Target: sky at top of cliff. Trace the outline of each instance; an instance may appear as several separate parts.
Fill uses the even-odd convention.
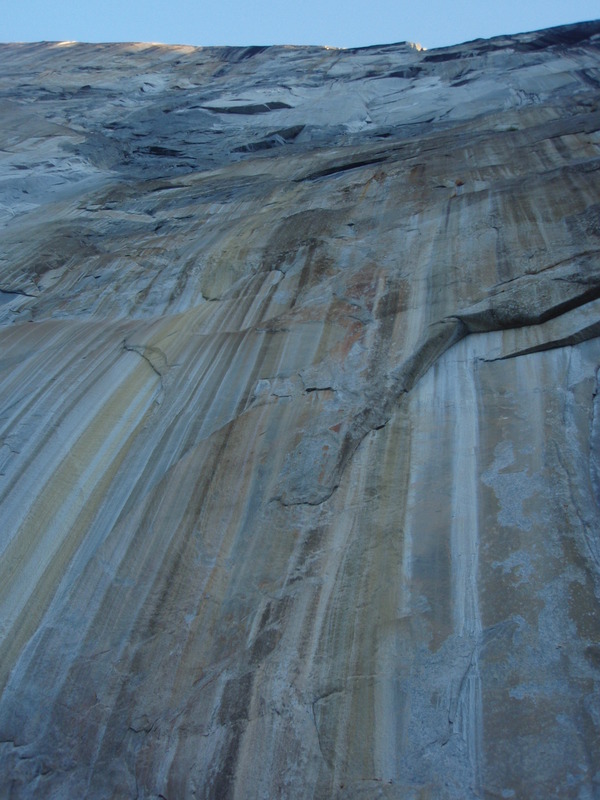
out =
[[[352,47],[403,41],[417,42],[428,49],[504,34],[511,34],[593,19],[599,16],[598,0],[510,0],[500,3],[486,3],[479,0],[395,0],[306,0],[302,3],[274,3],[270,0],[159,0],[102,0],[10,0],[1,0],[0,41],[62,41],[71,40],[93,42],[138,41],[205,46],[222,45],[308,44]]]

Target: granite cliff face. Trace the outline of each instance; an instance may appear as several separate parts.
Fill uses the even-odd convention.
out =
[[[0,45],[0,632],[0,795],[10,798],[334,798],[408,800],[599,798],[600,783],[600,22],[426,51],[404,44],[343,51],[312,47],[199,48],[138,45]]]

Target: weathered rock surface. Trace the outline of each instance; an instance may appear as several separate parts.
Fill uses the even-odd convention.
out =
[[[384,798],[398,800],[599,798],[600,777],[600,22],[428,51],[401,44],[346,51],[304,47],[207,49],[148,45],[4,45],[0,47],[0,548],[0,795],[11,798]]]

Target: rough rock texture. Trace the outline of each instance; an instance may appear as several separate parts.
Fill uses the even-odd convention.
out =
[[[0,46],[0,634],[0,795],[10,798],[143,798],[428,800],[599,798],[600,784],[600,22],[426,51],[404,44],[343,51],[309,47],[201,48],[146,45],[37,44]]]

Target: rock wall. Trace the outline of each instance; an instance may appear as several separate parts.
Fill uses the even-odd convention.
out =
[[[145,45],[0,45],[0,512],[0,795],[9,798],[131,798],[427,800],[598,798],[600,790],[600,22],[427,51],[405,44],[346,50],[305,47],[200,48]]]

